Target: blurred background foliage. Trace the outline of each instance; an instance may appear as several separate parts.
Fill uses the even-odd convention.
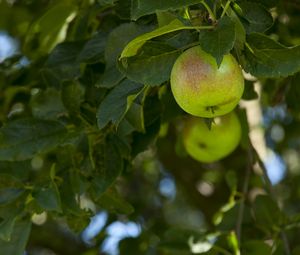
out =
[[[126,45],[137,36],[166,25],[177,17],[186,26],[212,23],[201,1],[109,0],[0,0],[0,219],[0,253],[14,255],[22,254],[35,255],[151,254],[210,254],[261,254],[299,254],[300,192],[300,127],[299,47],[291,51],[283,48],[277,60],[283,65],[277,69],[287,77],[270,74],[268,69],[254,65],[250,54],[243,46],[246,40],[254,48],[256,42],[253,33],[263,33],[272,39],[288,47],[300,45],[300,2],[296,0],[250,1],[231,1],[227,14],[235,21],[237,31],[233,53],[244,68],[258,78],[246,74],[245,92],[240,107],[236,109],[243,126],[243,138],[239,147],[227,158],[211,164],[202,164],[190,158],[183,149],[180,132],[187,115],[176,105],[168,84],[171,67],[180,52],[199,41],[199,31],[191,29],[157,35],[146,40],[138,54],[119,61],[119,57]],[[219,16],[227,1],[206,1]],[[186,18],[188,4],[190,18]]]

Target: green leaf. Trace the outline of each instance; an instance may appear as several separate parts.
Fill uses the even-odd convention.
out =
[[[245,1],[240,3],[239,6],[241,8],[242,14],[241,12],[242,18],[241,20],[248,34],[254,32],[264,32],[268,29],[273,25],[273,19],[270,13],[259,4],[257,3]],[[237,7],[237,4],[233,5]]]
[[[31,27],[27,33],[25,44],[25,48],[26,52],[37,54],[45,54],[52,50],[53,47],[58,43],[63,41],[66,35],[68,24],[76,14],[76,6],[66,3],[60,3],[55,5],[51,8],[45,13],[39,19],[32,23]],[[39,48],[36,45],[36,41],[38,41]],[[33,52],[33,47],[35,47]]]
[[[253,100],[258,98],[258,94],[257,93],[254,89],[254,83],[253,81],[245,80],[245,85],[243,95],[242,94],[242,99],[247,100]]]
[[[61,204],[59,192],[57,187],[55,183],[53,182],[47,187],[41,187],[34,191],[33,196],[37,202],[40,207],[47,211],[54,211],[61,212]]]
[[[107,95],[100,105],[97,111],[97,119],[98,127],[101,129],[106,126],[110,121],[117,126],[121,120],[124,116],[127,111],[133,100],[143,88],[144,86],[140,84],[135,83],[128,80],[124,80],[117,86],[112,90]]]
[[[102,32],[103,33],[100,32],[95,35],[86,43],[81,51],[78,56],[78,61],[80,62],[91,63],[95,63],[100,61],[103,60],[107,36],[106,34]]]
[[[249,240],[242,244],[242,254],[253,255],[258,255],[256,254],[263,255],[270,255],[271,253],[271,247],[263,241],[257,240]]]
[[[24,190],[24,189],[12,187],[10,187],[6,188],[0,189],[0,206],[7,205],[5,204],[10,203],[12,202],[22,194],[23,194]]]
[[[149,40],[162,35],[173,32],[186,29],[194,29],[198,27],[189,26],[185,26],[180,20],[176,19],[166,25],[162,27],[161,27],[137,37],[129,43],[126,46],[122,52],[120,59],[134,56],[137,54],[139,49]]]
[[[120,196],[117,191],[113,189],[110,189],[101,195],[97,202],[101,208],[102,208],[110,212],[118,214],[130,214],[134,212],[134,209],[132,205],[128,203],[125,199]]]
[[[284,220],[284,216],[282,212],[280,210],[277,205],[269,196],[264,195],[260,195],[256,197],[256,198],[253,206],[255,218],[257,226],[268,232],[274,232],[272,231],[278,232],[280,229],[280,227]]]
[[[143,16],[146,15],[154,13],[158,10],[162,11],[172,9],[172,10],[184,7],[189,5],[196,4],[200,2],[199,0],[133,0],[132,2],[131,17],[133,20],[137,20],[138,18]]]
[[[49,151],[53,149],[63,143],[66,137],[67,131],[65,127],[60,123],[55,121],[34,119],[29,118],[27,119],[21,119],[10,122],[4,126],[0,130],[0,160],[12,161],[19,160],[23,160],[31,158],[38,153],[44,153]]]
[[[262,34],[254,33],[247,36],[247,40],[248,46],[245,50],[246,62],[244,65],[244,69],[248,72],[255,76],[260,77],[270,77],[275,78],[284,77],[295,73],[300,71],[300,46],[291,47],[287,48],[270,38]]]
[[[241,55],[240,51],[244,48],[244,44],[246,41],[246,32],[244,27],[241,21],[237,15],[232,9],[230,6],[228,9],[229,16],[231,19],[235,24],[235,36],[236,34],[235,43],[235,48],[238,52],[238,56]]]
[[[48,58],[45,64],[45,68],[50,68],[60,80],[73,79],[80,77],[80,62],[77,61],[81,50],[83,46],[83,42],[79,41],[77,42],[64,42],[56,46],[51,53]]]
[[[160,10],[156,11],[156,13],[158,25],[160,27],[164,26],[168,24],[174,20],[175,18],[176,20],[176,15],[168,11],[158,11]]]
[[[124,79],[125,75],[118,70],[115,64],[114,66],[106,67],[105,71],[100,78],[96,83],[96,87],[105,88],[112,88],[114,87],[120,82]]]
[[[28,179],[28,177],[31,171],[32,171],[31,160],[27,160],[25,161],[17,161],[13,162],[7,161],[0,161],[0,178],[3,179],[3,175],[7,175],[11,176],[16,179],[22,182]],[[7,185],[6,179],[5,182]]]
[[[7,205],[4,210],[4,207],[3,209],[4,215],[2,212],[1,214],[1,218],[2,220],[0,224],[0,239],[7,242],[11,240],[11,236],[13,232],[15,224],[15,223],[17,220],[19,213],[20,215],[21,210],[13,204],[8,207]]]
[[[132,126],[136,130],[140,132],[144,132],[145,131],[144,122],[144,115],[143,106],[140,104],[133,102],[125,116],[126,121],[128,121]]]
[[[8,204],[12,202],[24,193],[23,183],[21,181],[9,174],[1,174],[0,177],[0,206],[2,206]]]
[[[236,33],[235,35],[235,23],[228,16],[224,16],[218,23],[215,29],[211,31],[204,31],[200,32],[200,45],[202,49],[213,56],[216,60],[218,66],[220,66],[224,55],[229,53],[234,45]]]
[[[84,101],[84,89],[81,84],[77,81],[66,81],[68,82],[64,82],[62,86],[62,93],[61,95],[62,101],[64,105],[71,113],[78,112],[79,112],[81,103]]]
[[[144,26],[138,26],[137,24],[133,23],[125,23],[114,29],[109,35],[105,51],[105,60],[107,65],[109,66],[116,65],[117,61],[125,46],[133,39],[141,34],[145,33],[145,32],[149,31],[150,27]]]
[[[105,144],[98,145],[94,149],[94,157],[97,158],[97,162],[96,169],[93,173],[93,178],[92,182],[94,191],[97,200],[100,196],[104,192],[115,182],[117,178],[121,173],[123,169],[123,160],[119,150],[113,139],[109,136],[106,140]]]
[[[162,106],[160,101],[157,97],[153,96],[151,97],[147,96],[144,105],[144,118],[145,132],[143,133],[134,132],[133,134],[132,149],[132,155],[133,157],[137,155],[139,153],[146,150],[150,144],[154,142],[158,136],[161,124],[161,120]]]
[[[31,221],[29,220],[27,221],[20,221],[16,222],[14,228],[13,232],[11,236],[12,237],[10,241],[8,242],[7,242],[0,240],[0,254],[19,255],[23,255],[25,250],[26,245],[28,240],[31,228]]]
[[[162,43],[156,42],[147,42],[142,48],[141,53],[134,57],[128,58],[123,58],[119,66],[120,70],[130,79],[137,82],[152,86],[157,86],[166,81],[169,80],[170,74],[174,63],[180,53],[180,51],[172,47]]]
[[[149,27],[143,26],[139,26],[134,23],[130,23],[126,24],[123,24],[116,28],[109,34],[105,50],[105,58],[106,66],[105,70],[103,74],[97,82],[96,87],[111,88],[115,86],[125,77],[117,68],[117,63],[119,56],[124,48],[127,44],[131,40],[137,36],[149,30]]]
[[[86,182],[86,181],[80,174],[80,170],[78,169],[74,169],[72,168],[67,171],[62,176],[64,180],[63,185],[61,185],[59,190],[61,201],[61,205],[64,213],[69,215],[70,214],[74,216],[79,218],[83,216],[81,215],[86,215],[88,212],[81,209],[80,206],[80,202],[77,198],[81,195],[86,191],[86,186],[90,184]]]
[[[31,97],[31,101],[30,102],[32,110],[32,113],[35,118],[46,119],[51,119],[55,120],[56,119],[60,116],[66,113],[66,110],[63,104],[61,99],[61,95],[59,91],[53,88],[47,88],[49,89],[39,91],[39,92]]]

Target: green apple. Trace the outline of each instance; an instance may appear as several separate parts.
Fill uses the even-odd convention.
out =
[[[211,125],[211,129],[209,129],[203,118],[191,116],[186,122],[183,129],[183,143],[184,147],[189,155],[196,160],[207,163],[213,162],[221,159],[225,157],[235,150],[239,143],[241,138],[241,126],[239,120],[237,116],[233,111],[231,113],[215,118]]]
[[[233,56],[229,54],[224,56],[222,62],[218,68],[216,61],[211,55],[203,51],[200,46],[196,46],[187,50],[180,55],[175,62],[172,69],[170,81],[171,85],[171,89],[176,101],[180,107],[188,113],[200,117],[211,118],[223,115],[232,111],[238,103],[243,93],[244,87],[244,80],[241,68]]]

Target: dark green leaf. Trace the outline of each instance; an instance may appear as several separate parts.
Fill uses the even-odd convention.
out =
[[[120,153],[118,148],[114,141],[108,137],[104,145],[100,145],[94,148],[95,157],[98,158],[97,161],[96,170],[93,176],[93,182],[92,180],[94,192],[97,198],[111,186],[115,182],[117,178],[123,170],[123,160]]]
[[[201,31],[199,41],[200,39],[200,45],[202,49],[213,56],[216,60],[218,67],[221,63],[224,55],[229,53],[232,48],[233,48],[236,36],[235,31],[235,23],[229,17],[225,16],[218,22],[218,24],[215,29],[211,31]]]
[[[242,18],[241,20],[248,34],[254,32],[263,32],[270,28],[271,27],[273,23],[273,19],[270,13],[260,5],[261,4],[246,1],[239,4],[239,6],[242,11],[241,16],[242,14]]]
[[[300,46],[292,47],[288,48],[283,46],[270,38],[262,34],[254,33],[247,36],[248,47],[245,49],[246,61],[244,68],[248,72],[255,76],[260,77],[271,77],[273,78],[284,77],[300,71]]]
[[[131,205],[114,190],[112,189],[110,189],[103,193],[98,200],[98,204],[104,209],[114,213],[121,214],[129,214],[133,213],[134,209]]]
[[[142,48],[139,54],[134,57],[128,58],[123,58],[119,66],[121,71],[130,79],[137,82],[152,86],[157,86],[166,81],[169,80],[171,70],[175,61],[180,54],[179,50],[162,43],[152,42],[147,42]]]
[[[130,40],[141,34],[146,32],[150,28],[143,26],[139,26],[133,23],[129,23],[127,24],[123,24],[115,29],[109,34],[105,50],[105,57],[106,65],[105,72],[97,83],[96,86],[100,87],[109,88],[113,87],[119,83],[124,77],[124,76],[116,67],[119,56],[124,48]]]
[[[20,208],[16,207],[13,203],[12,205],[8,206],[6,206],[4,210],[4,207],[3,210],[1,214],[1,218],[2,220],[0,224],[0,239],[7,242],[11,240],[11,236],[13,232],[15,224],[16,220],[17,222],[18,215],[21,213]]]
[[[160,128],[161,122],[161,106],[157,101],[154,105],[155,100],[157,99],[147,99],[149,100],[144,107],[145,130],[145,131],[144,135],[143,133],[134,133],[133,136],[132,151],[132,155],[135,156],[139,153],[146,150],[149,146],[152,142],[153,143],[158,136]],[[152,101],[153,105],[151,103]]]
[[[254,89],[254,83],[253,81],[245,80],[245,85],[243,95],[242,94],[242,99],[247,100],[253,100],[258,98],[258,94],[257,93]]]
[[[12,237],[10,241],[8,242],[7,242],[0,240],[0,254],[19,255],[23,255],[25,250],[26,245],[28,240],[31,228],[31,221],[27,220],[29,221],[20,221],[16,222],[14,228],[13,232],[11,236]]]
[[[61,205],[64,213],[69,215],[70,214],[74,216],[75,217],[79,217],[79,218],[88,213],[89,212],[86,212],[80,208],[80,201],[76,199],[86,191],[86,189],[84,186],[88,185],[84,178],[81,178],[80,171],[79,169],[69,169],[68,173],[63,174],[64,181],[63,185],[61,185],[60,189],[59,189],[61,201]]]
[[[64,82],[62,88],[62,95],[61,95],[64,106],[71,112],[79,112],[81,103],[84,101],[84,89],[80,83],[76,81],[72,81],[70,82]]]
[[[46,120],[32,119],[20,119],[9,123],[0,129],[0,160],[14,161],[15,160],[24,160],[32,157],[38,153],[44,153],[50,151],[64,142],[67,133],[65,127],[61,123],[53,121]]]
[[[233,11],[231,7],[229,7],[228,10],[229,16],[234,23],[235,25],[235,36],[236,36],[235,40],[235,44],[234,48],[237,50],[239,55],[237,56],[239,57],[241,51],[244,47],[244,43],[246,42],[246,32],[244,27],[240,19],[237,14]]]
[[[96,87],[107,88],[111,88],[117,85],[120,81],[124,79],[125,75],[118,70],[115,64],[114,66],[106,67],[105,71],[97,82],[96,85]]]
[[[23,194],[24,190],[25,189],[10,187],[12,188],[6,188],[0,189],[0,206],[2,206],[8,203],[10,203],[12,202],[22,194]]]
[[[107,36],[105,33],[99,33],[94,36],[85,44],[78,57],[78,61],[80,62],[91,63],[99,62],[99,61],[103,60]]]
[[[32,96],[31,101],[32,113],[35,118],[47,119],[51,119],[55,120],[56,119],[60,116],[66,113],[66,110],[63,104],[61,98],[61,92],[53,88],[47,88],[49,89],[39,91],[38,93]]]
[[[261,228],[266,231],[272,232],[273,231],[277,231],[277,233],[280,229],[281,224],[283,223],[284,217],[283,213],[280,210],[277,205],[269,196],[264,195],[260,195],[258,196],[257,196],[253,206],[255,217],[256,222],[257,226]]]
[[[109,66],[115,65],[122,51],[127,44],[133,39],[139,35],[149,31],[150,28],[145,26],[139,26],[134,23],[129,23],[127,24],[123,24],[118,27],[112,31],[109,35],[105,51],[105,56],[106,64]]]
[[[199,3],[199,0],[134,0],[132,1],[132,5],[131,18],[135,20],[142,16],[154,13],[158,10],[164,10],[175,9],[194,4]]]
[[[118,86],[111,90],[102,102],[99,107],[97,111],[97,115],[98,127],[101,129],[107,125],[110,121],[114,124],[117,125],[124,116],[124,115],[129,108],[133,100],[139,92],[143,89],[143,85],[132,82],[128,80],[123,80]]]
[[[271,247],[263,241],[253,240],[249,241],[246,241],[246,242],[242,244],[242,254],[253,255],[270,255],[271,253]]]
[[[137,103],[133,102],[128,111],[126,114],[125,118],[135,129],[136,130],[140,132],[144,132],[145,131],[144,122],[144,115],[143,106]]]
[[[60,196],[56,185],[54,184],[56,183],[52,183],[47,187],[41,187],[34,192],[33,195],[33,196],[36,200],[39,206],[45,210],[50,211],[54,211],[61,212],[61,205]]]
[[[52,69],[56,76],[60,78],[62,80],[74,79],[79,77],[80,75],[80,62],[77,61],[78,57],[78,55],[80,52],[83,46],[83,42],[63,42],[55,47],[49,56],[46,63],[46,67]]]
[[[31,162],[30,160],[25,160],[27,161],[18,161],[14,162],[6,161],[0,161],[0,172],[1,176],[5,175],[9,175],[21,181],[26,181],[32,169]],[[5,183],[7,183],[6,180]]]

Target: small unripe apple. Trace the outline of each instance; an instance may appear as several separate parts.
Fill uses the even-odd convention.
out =
[[[239,120],[237,116],[233,111],[231,113],[215,118],[211,125],[211,129],[209,129],[203,118],[195,117],[191,116],[185,123],[183,130],[183,144],[185,149],[190,156],[196,160],[207,163],[213,162],[221,159],[225,157],[235,150],[239,143],[241,138],[241,126]]]
[[[203,51],[200,46],[196,46],[187,50],[180,55],[175,62],[171,72],[171,76],[170,81],[171,85],[171,89],[176,101],[180,107],[188,113],[196,116],[210,118],[223,115],[232,111],[238,103],[243,93],[244,87],[244,80],[241,68],[233,56],[229,54],[225,55],[219,67],[218,67],[215,59],[209,54]]]

